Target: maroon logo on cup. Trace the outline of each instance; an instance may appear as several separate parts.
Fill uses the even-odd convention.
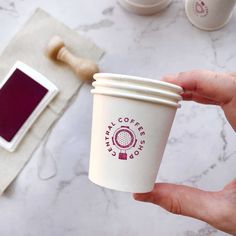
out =
[[[196,0],[198,1],[194,1],[193,6],[193,10],[196,15],[202,17],[204,17],[208,15],[208,8],[206,4],[203,0]]]
[[[143,126],[138,122],[134,119],[127,117],[121,118],[123,117],[119,117],[116,121],[110,123],[107,127],[105,134],[105,145],[107,149],[107,151],[112,155],[110,156],[116,157],[121,160],[133,159],[134,157],[138,157],[142,151],[144,147],[145,143],[145,132]]]
[[[121,126],[121,127],[117,129],[112,137],[112,141],[115,146],[120,150],[119,155],[119,159],[127,160],[127,155],[126,151],[135,146],[137,142],[137,140],[134,133],[129,127],[130,126]]]

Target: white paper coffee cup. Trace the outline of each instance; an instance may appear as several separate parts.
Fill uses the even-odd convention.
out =
[[[172,0],[118,0],[121,6],[127,10],[136,14],[143,15],[150,15],[155,14],[167,8],[171,1]]]
[[[186,0],[185,3],[185,8],[186,14],[191,23],[197,27],[201,29],[211,31],[219,29],[226,25],[230,19],[232,15],[234,6],[236,2],[236,0]]]
[[[93,82],[94,89],[91,91],[94,96],[91,147],[89,174],[89,179],[93,182],[101,186],[117,190],[131,192],[150,192],[153,188],[162,157],[177,108],[181,106],[177,103],[182,99],[180,95],[182,91],[181,87],[164,82],[131,76],[112,74],[100,73],[94,75],[95,82]]]

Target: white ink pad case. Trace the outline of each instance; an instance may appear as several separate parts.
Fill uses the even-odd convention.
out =
[[[58,92],[58,88],[44,76],[25,64],[19,61],[17,61],[0,84],[0,146],[11,152],[15,151],[15,150],[27,132],[35,121],[43,111],[56,95]]]

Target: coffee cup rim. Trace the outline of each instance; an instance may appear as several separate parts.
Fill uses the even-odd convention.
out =
[[[155,103],[164,105],[177,108],[180,108],[181,106],[179,103],[167,100],[168,99],[152,97],[143,95],[135,94],[129,94],[125,92],[115,91],[117,92],[107,90],[105,89],[92,89],[91,92],[93,94],[103,95],[107,96],[118,97],[127,98],[133,100],[137,100],[147,102]]]
[[[123,74],[105,73],[97,73],[92,77],[96,80],[100,79],[98,78],[109,79],[113,79],[118,80],[135,82],[143,84],[149,84],[158,86],[162,86],[166,88],[167,90],[170,89],[170,90],[179,94],[183,92],[183,88],[177,85],[173,84],[163,81],[136,76],[127,75]]]
[[[103,88],[103,87],[109,89],[107,88],[116,89],[122,89],[133,92],[140,92],[147,95],[148,96],[161,96],[167,99],[172,99],[176,101],[177,102],[182,100],[182,98],[179,94],[165,90],[159,88],[155,88],[148,86],[141,86],[138,84],[132,84],[128,83],[126,84],[116,82],[118,81],[110,80],[105,80],[101,79],[93,82],[92,85],[96,88],[100,87]]]

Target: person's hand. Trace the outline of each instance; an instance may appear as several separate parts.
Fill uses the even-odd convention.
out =
[[[181,86],[184,90],[182,96],[184,100],[191,100],[199,103],[206,104],[219,105],[223,110],[229,122],[236,132],[236,73],[218,73],[209,71],[199,70],[195,71],[185,72],[181,73],[176,76],[172,75],[166,76],[162,79],[165,81],[171,83]]]
[[[236,178],[232,182],[225,186],[223,190],[216,192],[209,192],[185,186],[163,183],[157,183],[151,193],[135,193],[134,197],[136,200],[153,203],[158,205],[170,212],[177,214],[188,216],[205,221],[218,229],[234,235],[236,235]],[[221,106],[229,122],[236,132],[236,74],[218,73],[207,71],[192,71],[190,72],[181,73],[175,76],[165,76],[162,80],[179,85],[184,88],[184,93],[182,95],[184,100],[191,100],[200,103],[217,105]]]

